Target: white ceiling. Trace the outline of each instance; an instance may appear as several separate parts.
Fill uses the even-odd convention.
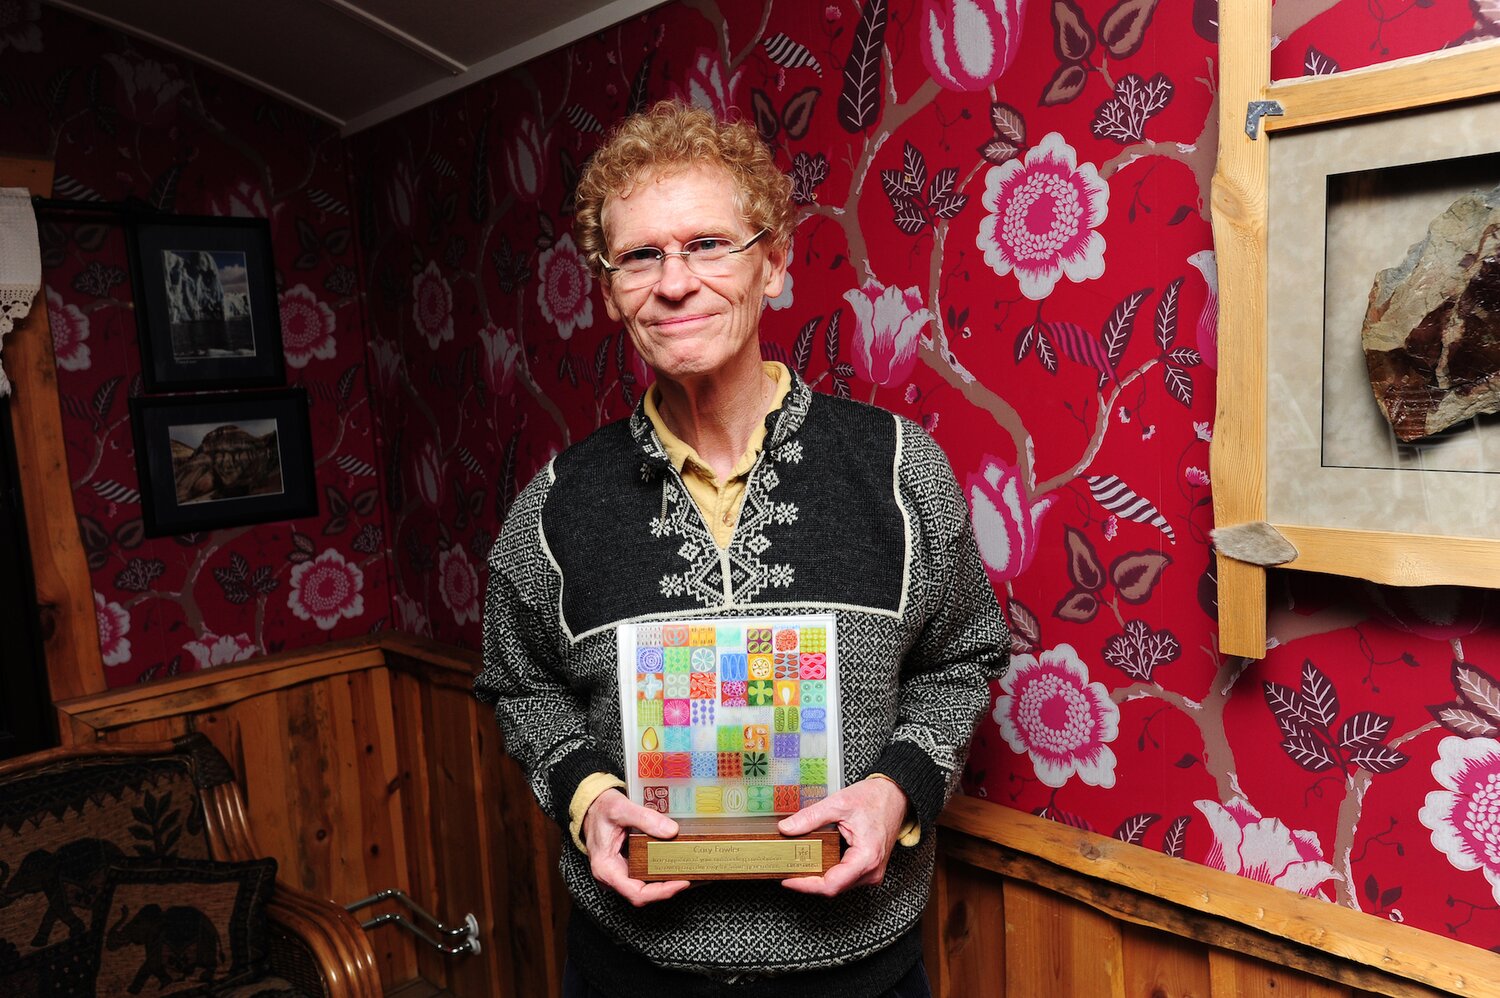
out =
[[[221,71],[330,122],[348,135],[606,28],[660,4],[664,0],[47,0],[50,4],[156,44]]]

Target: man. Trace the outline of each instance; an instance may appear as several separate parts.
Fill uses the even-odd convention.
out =
[[[541,806],[570,831],[560,867],[574,900],[565,995],[571,996],[926,996],[916,924],[926,900],[933,862],[933,822],[956,783],[974,723],[989,702],[988,684],[1007,663],[1008,633],[976,552],[965,507],[941,450],[917,425],[874,408],[817,394],[782,364],[762,362],[758,331],[764,299],[781,293],[795,218],[787,180],[748,124],[719,125],[708,113],[667,101],[618,125],[586,169],[577,190],[576,240],[599,274],[606,312],[623,326],[657,380],[630,419],[604,428],[555,459],[518,497],[492,554],[479,699],[494,704],[508,747],[526,769]],[[787,613],[837,614],[845,787],[779,823],[789,836],[837,823],[848,848],[826,875],[773,881],[643,883],[630,878],[620,849],[630,829],[669,839],[677,824],[624,796],[615,627],[640,620]]]

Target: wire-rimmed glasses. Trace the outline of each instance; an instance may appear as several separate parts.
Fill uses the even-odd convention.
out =
[[[600,253],[598,258],[604,269],[619,285],[627,289],[649,286],[660,280],[667,257],[680,257],[688,268],[701,277],[719,276],[725,273],[734,256],[747,250],[768,233],[767,227],[762,229],[739,245],[722,236],[704,236],[686,242],[680,251],[666,251],[656,246],[640,246],[621,252],[613,262]]]

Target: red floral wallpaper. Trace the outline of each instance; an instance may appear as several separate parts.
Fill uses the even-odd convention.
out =
[[[966,492],[983,558],[1016,632],[1015,661],[980,729],[965,781],[968,793],[1487,947],[1500,944],[1500,828],[1488,786],[1500,773],[1500,631],[1482,592],[1387,590],[1323,578],[1276,576],[1271,629],[1278,646],[1260,663],[1218,654],[1208,466],[1216,366],[1217,277],[1208,214],[1216,141],[1217,5],[1210,0],[835,0],[797,5],[681,0],[352,139],[359,176],[373,178],[361,218],[379,413],[386,440],[399,626],[475,645],[485,554],[512,494],[555,452],[628,411],[646,375],[604,310],[570,235],[569,187],[610,121],[668,94],[753,120],[793,177],[800,213],[788,288],[764,313],[765,353],[798,367],[818,389],[869,400],[921,420],[946,449]],[[1277,77],[1346,69],[1500,33],[1493,3],[1282,0],[1275,12]]]
[[[75,504],[90,565],[108,683],[116,687],[370,631],[390,618],[384,526],[365,368],[365,339],[345,148],[334,130],[239,83],[30,0],[0,5],[0,149],[55,158],[57,198],[118,201],[133,197],[170,213],[266,216],[272,223],[288,383],[308,390],[319,509],[317,517],[168,538],[144,538],[128,399],[141,393],[140,366],[123,231],[110,218],[47,217],[41,223],[44,271]]]

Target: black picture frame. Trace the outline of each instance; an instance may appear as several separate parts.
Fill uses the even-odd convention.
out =
[[[150,536],[165,536],[311,516],[318,512],[307,393],[301,389],[134,398],[131,407],[145,533]]]
[[[147,392],[283,386],[285,375],[273,248],[269,221],[259,218],[172,215],[131,219],[127,228],[143,378]]]

